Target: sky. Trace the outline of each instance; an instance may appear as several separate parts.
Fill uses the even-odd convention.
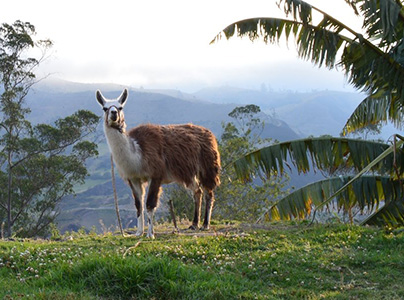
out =
[[[355,91],[347,82],[341,70],[320,69],[298,58],[294,42],[290,41],[288,45],[267,45],[259,41],[253,43],[247,39],[232,38],[228,41],[224,39],[210,46],[210,42],[225,26],[242,19],[256,17],[285,17],[276,4],[277,0],[146,0],[97,0],[63,0],[59,1],[43,0],[3,0],[0,12],[0,23],[11,23],[16,20],[27,21],[36,26],[37,38],[50,38],[54,44],[47,59],[37,71],[39,77],[50,74],[50,78],[57,78],[76,82],[93,83],[115,83],[137,88],[179,89],[186,92],[193,92],[208,87],[225,85],[245,88],[258,89],[263,85],[274,90],[295,90],[299,91],[330,90]],[[309,0],[308,2],[341,19],[355,29],[360,30],[360,24],[344,1]]]

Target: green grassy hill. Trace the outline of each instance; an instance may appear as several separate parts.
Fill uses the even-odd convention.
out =
[[[106,234],[102,235],[76,233],[71,236],[63,236],[60,241],[30,240],[0,241],[0,298],[5,299],[300,299],[404,299],[402,276],[404,269],[404,231],[386,232],[376,228],[341,225],[311,225],[290,223],[278,223],[262,227],[243,225],[213,225],[211,232],[184,233],[177,235],[171,234],[168,226],[158,226],[155,240]]]

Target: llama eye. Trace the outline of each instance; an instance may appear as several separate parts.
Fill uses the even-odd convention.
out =
[[[108,109],[109,108],[104,107],[103,106],[103,109],[106,113]]]
[[[118,107],[118,110],[121,111],[123,110],[123,107]]]

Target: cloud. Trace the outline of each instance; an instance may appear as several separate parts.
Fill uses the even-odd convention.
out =
[[[73,0],[55,5],[54,1],[45,0],[37,1],[5,1],[0,12],[0,18],[6,22],[11,22],[17,19],[29,21],[37,27],[38,36],[54,40],[53,57],[38,71],[42,74],[52,74],[66,80],[88,82],[110,82],[136,86],[186,89],[190,91],[211,85],[234,85],[242,87],[259,87],[263,82],[271,85],[275,89],[346,89],[342,73],[314,69],[311,64],[297,60],[293,42],[288,46],[266,45],[262,42],[251,43],[248,39],[241,40],[236,37],[228,41],[223,40],[213,45],[208,45],[212,38],[227,25],[241,19],[260,16],[283,16],[282,12],[275,6],[276,1],[254,0],[247,5],[242,0],[216,0],[194,1],[175,0],[137,1],[118,0],[114,2],[101,0],[96,2]],[[336,11],[334,3],[329,5]]]

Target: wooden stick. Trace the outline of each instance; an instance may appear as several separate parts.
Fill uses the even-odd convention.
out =
[[[175,213],[174,210],[173,203],[171,199],[167,202],[169,202],[170,211],[173,222],[175,229],[176,232],[179,232],[179,230],[177,226]]]
[[[124,236],[123,227],[122,229],[122,224],[119,211],[118,200],[116,190],[116,184],[114,170],[114,166],[112,154],[111,155],[111,170],[112,182],[114,198],[115,206],[118,222],[119,227],[121,235]]]

